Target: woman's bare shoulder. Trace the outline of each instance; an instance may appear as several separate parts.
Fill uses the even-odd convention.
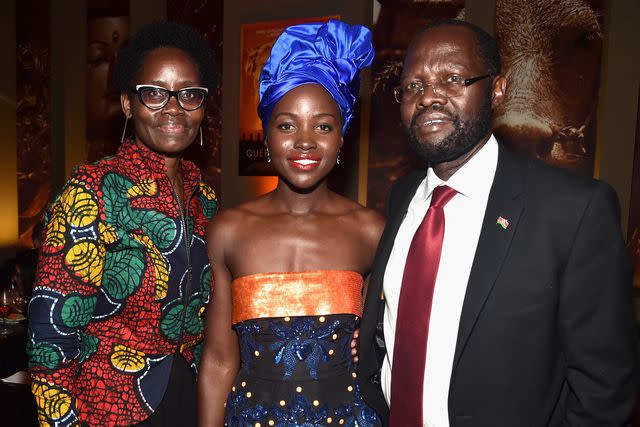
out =
[[[234,207],[220,210],[210,221],[208,225],[208,235],[218,237],[231,237],[240,230],[246,230],[247,226],[257,217],[260,216],[261,206],[264,203],[260,197],[243,203]]]
[[[358,210],[356,215],[358,223],[362,231],[366,236],[368,240],[370,240],[377,245],[385,226],[386,220],[384,216],[376,210],[369,208],[360,205],[360,209]]]
[[[343,210],[344,214],[349,220],[351,226],[365,234],[365,236],[377,242],[385,226],[385,217],[375,210],[366,207],[350,199],[340,196],[338,203]]]

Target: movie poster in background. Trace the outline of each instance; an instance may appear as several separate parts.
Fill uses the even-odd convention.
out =
[[[275,175],[272,166],[268,163],[263,138],[262,124],[257,114],[257,108],[259,101],[259,75],[270,54],[271,48],[278,37],[287,26],[310,22],[325,22],[331,19],[339,19],[338,15],[322,17],[293,19],[278,21],[243,24],[241,28],[241,46],[240,107],[239,176],[254,176]]]
[[[399,107],[393,96],[393,88],[398,85],[402,62],[409,43],[422,26],[435,20],[449,18],[464,18],[464,0],[435,0],[431,1],[401,0],[375,0],[374,7],[375,16],[373,31],[373,43],[376,49],[376,55],[372,65],[373,91],[371,102],[369,157],[369,171],[367,189],[367,206],[382,212],[387,193],[395,181],[408,173],[416,165],[416,158],[408,144],[405,133],[400,124]]]
[[[129,19],[129,0],[87,0],[86,96],[86,150],[88,162],[95,162],[103,157],[113,155],[119,147],[125,122],[125,117],[121,109],[120,94],[113,86],[112,81],[115,61],[119,50],[126,44],[130,36]]]
[[[633,282],[634,287],[640,289],[640,90],[638,96],[638,104],[636,124],[635,143],[630,205],[627,238],[627,245],[631,261],[634,269]]]
[[[203,145],[200,146],[199,136],[185,152],[184,157],[193,162],[200,168],[204,180],[217,191],[221,188],[221,163],[222,129],[221,117],[222,89],[223,28],[223,0],[167,0],[167,19],[188,25],[200,32],[212,50],[218,74],[218,81],[215,89],[209,96],[202,125],[203,135]]]
[[[496,137],[507,146],[551,164],[557,165],[588,176],[593,174],[596,143],[596,126],[600,80],[600,69],[603,38],[603,0],[527,0],[496,0],[495,34],[501,50],[503,70],[507,78],[507,91],[503,104],[495,111],[494,124]]]
[[[19,217],[19,241],[22,246],[33,247],[32,235],[33,227],[41,220],[51,195],[51,166],[52,152],[50,134],[50,123],[51,119],[50,108],[50,45],[49,30],[50,2],[38,0],[23,0],[16,3],[17,59],[16,64],[16,95],[17,101],[16,110],[18,203]]]

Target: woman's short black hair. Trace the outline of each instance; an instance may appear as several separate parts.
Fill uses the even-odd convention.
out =
[[[208,88],[212,93],[217,83],[217,74],[211,50],[201,35],[192,28],[178,23],[158,21],[147,25],[140,29],[119,52],[116,60],[114,76],[114,86],[120,93],[129,91],[133,86],[137,75],[146,54],[155,49],[164,47],[181,49],[193,59],[199,71],[203,86]]]

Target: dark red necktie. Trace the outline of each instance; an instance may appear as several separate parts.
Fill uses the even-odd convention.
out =
[[[396,324],[393,358],[392,363],[390,421],[391,427],[423,427],[423,388],[428,332],[433,294],[441,253],[445,226],[444,207],[457,192],[448,186],[438,186],[433,191],[430,206],[412,240],[408,253],[402,280]]]

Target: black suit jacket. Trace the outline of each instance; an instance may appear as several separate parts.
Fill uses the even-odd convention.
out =
[[[514,155],[500,147],[497,167],[462,309],[449,391],[449,417],[451,426],[621,426],[630,422],[636,387],[635,361],[636,333],[632,304],[631,271],[620,229],[618,201],[614,192],[607,184]],[[384,305],[380,300],[384,272],[397,232],[416,189],[426,174],[422,170],[411,175],[394,186],[387,201],[388,222],[380,243],[371,275],[361,330],[360,369],[360,387],[365,400],[378,411],[388,426],[388,409],[380,389],[380,370],[384,353],[380,333]],[[506,230],[495,223],[500,216],[510,221]]]

